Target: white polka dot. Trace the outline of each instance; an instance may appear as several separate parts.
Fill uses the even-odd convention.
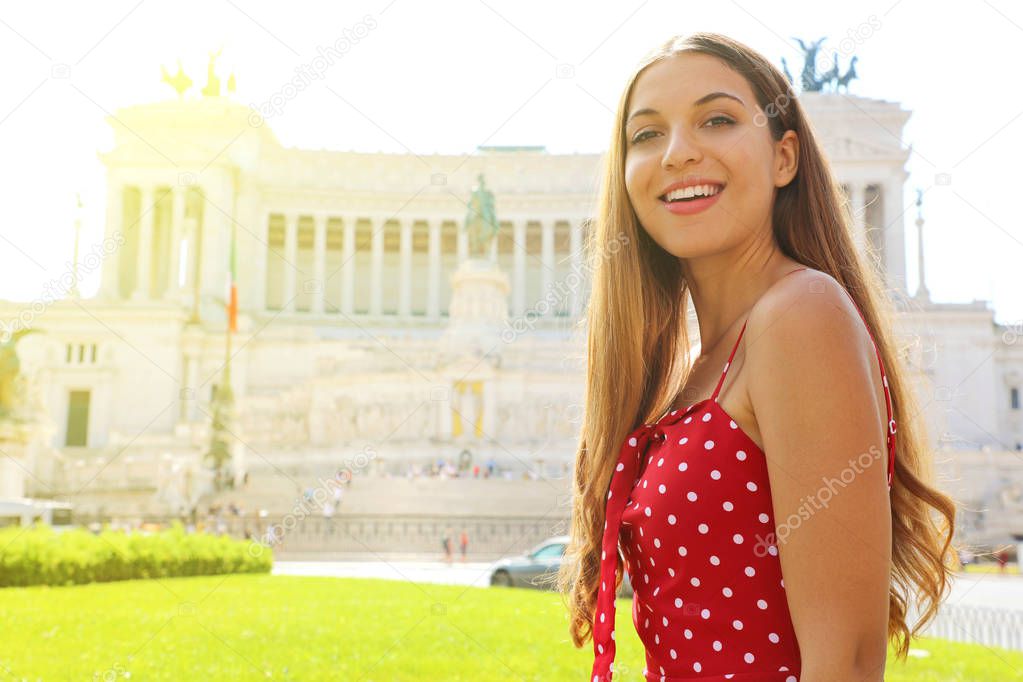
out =
[[[644,511],[645,515],[648,517],[650,517],[652,513],[652,511],[650,507],[646,507]]]
[[[688,424],[692,421],[692,417],[690,416],[683,421],[684,424]]]
[[[762,512],[758,516],[759,521],[763,523],[768,523],[770,518],[768,514]]]
[[[634,436],[629,439],[629,445],[635,447],[637,444],[637,440]]]
[[[679,555],[682,556],[686,556],[687,554],[687,550],[685,546],[679,546],[678,551]]]
[[[703,534],[707,534],[709,530],[709,526],[705,523],[701,523],[698,527],[698,531]]]
[[[687,499],[690,501],[696,501],[698,497],[696,492],[692,491],[687,492]]]
[[[598,644],[598,653],[603,654],[604,649],[602,644]]]
[[[786,682],[798,682],[798,678],[794,676],[788,676],[785,681]]]
[[[746,459],[747,455],[745,451],[741,450],[740,450],[736,452],[736,457],[739,461],[743,461]]]
[[[730,420],[729,423],[730,428],[733,429],[733,430],[738,428],[736,423],[734,420]]]
[[[702,421],[706,422],[710,420],[712,416],[711,413],[708,412],[703,415],[702,420]]]
[[[752,663],[755,659],[754,655],[752,653],[748,652],[744,654],[744,661],[747,663]]]
[[[667,617],[665,616],[663,617],[662,618],[662,623],[664,627],[667,627],[669,623]]]
[[[768,636],[769,640],[773,643],[778,643],[780,639],[779,635],[777,633],[771,632]]]
[[[616,639],[615,632],[614,628],[613,630],[612,628],[611,635],[611,639],[614,640]]]
[[[674,604],[676,608],[681,608],[683,604],[683,602],[681,598],[676,597],[675,601],[674,599]]]
[[[755,492],[757,489],[757,484],[751,481],[746,484],[747,489],[751,491],[751,492]]]
[[[776,546],[771,544],[768,548],[768,553],[772,556],[777,556],[778,552],[778,550]]]
[[[744,539],[742,535],[737,533],[733,535],[733,542],[736,544],[742,544]]]
[[[600,617],[600,621],[601,623],[605,622],[605,613],[603,612],[601,612]]]
[[[702,668],[701,663],[697,661],[693,663],[693,668],[695,672],[700,672]]]
[[[705,608],[701,610],[701,614],[700,614],[703,619],[709,619],[711,614],[709,609]]]
[[[643,481],[643,486],[642,486],[644,489],[647,488],[648,484],[648,481],[646,480]]]
[[[785,585],[784,584],[784,580],[782,579],[781,578],[780,583],[781,586],[784,590]]]
[[[705,449],[709,450],[713,448],[715,444],[713,440],[706,440],[704,444]]]
[[[669,524],[671,525],[675,525],[677,521],[677,519],[675,515],[671,514],[669,514],[667,518]]]
[[[684,635],[686,639],[691,639],[693,638],[693,634],[691,630],[687,628],[684,631]]]
[[[760,598],[757,602],[758,609],[759,608],[763,610],[767,609],[768,605],[766,601]]]
[[[715,651],[721,651],[723,647],[722,643],[719,640],[715,640],[712,645]]]
[[[751,566],[747,566],[746,565],[745,570],[746,575],[751,577],[755,575],[755,569]]]
[[[686,462],[682,462],[678,465],[678,469],[681,473],[682,472],[686,471],[687,467],[687,463]]]
[[[725,501],[722,505],[725,511],[732,511],[734,507],[733,503],[729,501]]]
[[[663,457],[661,458],[659,458],[657,464],[658,467],[662,466],[664,461]]]
[[[655,643],[659,644],[660,640],[659,639],[659,634],[655,634]]]
[[[722,477],[720,471],[716,470],[712,470],[710,473],[710,477],[714,480],[718,480]]]
[[[666,491],[666,487],[664,484],[660,484],[658,488],[658,491],[663,495]]]
[[[677,653],[675,649],[670,649],[669,653],[672,659],[677,659]]]
[[[602,550],[602,560],[606,559],[606,551]]]
[[[619,471],[619,472],[624,470],[624,463],[618,463],[616,470]]]
[[[695,577],[692,577],[690,581],[693,586],[698,586],[700,585],[700,581],[698,577],[694,576]]]
[[[668,570],[667,568],[670,577],[674,577],[675,576],[675,572],[674,569],[669,567]]]
[[[722,590],[723,595],[730,598],[733,594],[733,593],[732,589],[728,587],[724,587]]]
[[[710,563],[715,566],[720,565],[720,558],[715,555],[711,555],[709,558]]]
[[[732,624],[734,629],[738,630],[742,630],[743,626],[743,624],[741,620],[735,619],[737,620],[733,620]]]
[[[661,544],[659,538],[654,538],[654,539],[653,543],[655,547],[660,548]]]
[[[686,444],[688,441],[688,437],[683,437],[679,440],[679,444],[682,445]]]

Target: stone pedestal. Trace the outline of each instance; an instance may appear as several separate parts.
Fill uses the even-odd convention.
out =
[[[468,359],[475,361],[487,355],[485,363],[494,366],[498,365],[502,346],[501,333],[507,322],[510,285],[507,275],[491,260],[472,258],[464,261],[451,276],[452,299],[449,308],[449,321],[440,343],[440,361],[442,366]]]
[[[464,261],[451,276],[452,299],[449,308],[449,323],[440,340],[438,368],[447,385],[448,403],[440,437],[464,444],[485,440],[491,434],[495,411],[493,380],[501,358],[503,348],[502,331],[507,325],[510,284],[507,276],[492,260],[471,258]]]
[[[26,497],[25,483],[33,464],[31,460],[29,449],[32,442],[34,429],[31,423],[25,422],[2,420],[0,424],[0,448],[6,456],[0,456],[0,499],[17,499]]]

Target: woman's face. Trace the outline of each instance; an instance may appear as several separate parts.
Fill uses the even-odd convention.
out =
[[[797,154],[796,134],[788,130],[780,142],[772,141],[766,119],[745,79],[716,58],[704,54],[690,53],[667,58],[649,66],[636,80],[628,107],[625,134],[625,177],[628,194],[642,226],[663,249],[682,259],[715,253],[739,245],[758,234],[770,234],[771,211],[776,188],[786,185],[795,175]],[[701,199],[690,186],[702,188],[711,195]]]

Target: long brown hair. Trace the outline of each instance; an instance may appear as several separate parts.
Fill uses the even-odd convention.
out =
[[[932,619],[951,584],[955,502],[934,487],[926,430],[890,334],[892,304],[873,265],[855,247],[844,198],[800,104],[784,76],[759,53],[723,35],[703,32],[672,38],[650,53],[634,70],[618,103],[610,146],[605,158],[598,210],[587,239],[592,284],[587,313],[588,345],[585,410],[575,462],[570,542],[556,580],[567,601],[572,642],[579,648],[592,638],[607,490],[621,442],[639,423],[651,421],[668,409],[684,383],[691,363],[686,314],[690,293],[679,259],[664,251],[642,228],[626,192],[624,168],[626,142],[624,122],[634,84],[645,68],[658,61],[685,52],[715,56],[747,80],[762,111],[767,112],[771,137],[777,142],[786,130],[794,130],[799,140],[799,168],[793,181],[778,190],[772,210],[773,237],[781,251],[791,259],[828,274],[846,288],[862,312],[882,356],[898,428],[894,479],[890,494],[892,515],[892,556],[888,638],[897,644],[896,657],[906,659],[911,638]],[[909,603],[915,595],[920,617],[912,631],[906,621]],[[616,588],[621,584],[623,561],[620,552],[617,558]]]

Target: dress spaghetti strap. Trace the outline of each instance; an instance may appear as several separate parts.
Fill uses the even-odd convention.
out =
[[[886,440],[888,455],[887,484],[890,491],[893,483],[897,424],[894,418],[891,397],[882,358],[869,326],[858,305],[848,290],[839,286],[849,297],[861,318],[873,345],[880,369],[881,378],[884,390],[888,420],[886,427]],[[716,402],[728,371],[743,335],[748,321],[748,316],[742,327],[711,397],[712,401]],[[786,273],[782,278],[794,273],[809,269],[805,267]]]

